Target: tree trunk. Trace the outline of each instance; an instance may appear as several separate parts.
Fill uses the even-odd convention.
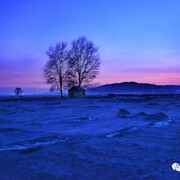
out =
[[[79,82],[78,81],[78,86],[81,87],[81,75],[82,74],[78,73],[79,77],[78,80]]]
[[[60,95],[62,99],[63,97],[62,87],[60,90]]]
[[[60,95],[62,99],[63,97],[63,89],[62,80],[62,76],[60,79]]]

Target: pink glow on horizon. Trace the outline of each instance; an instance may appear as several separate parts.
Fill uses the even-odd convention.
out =
[[[115,77],[99,78],[98,79],[99,81],[96,80],[97,84],[99,82],[103,82],[99,84],[107,84],[116,83],[127,82],[134,81],[140,83],[147,83],[159,85],[180,85],[180,75],[168,75],[166,76],[150,76],[134,77],[136,76],[132,77],[124,77],[126,76],[118,77],[120,76]]]
[[[122,66],[121,68],[118,62],[117,65],[106,66],[108,65],[104,63],[100,71],[100,75],[92,82],[99,85],[125,82],[134,81],[140,83],[148,83],[160,85],[180,85],[180,75],[179,66],[175,67],[146,67],[140,66],[134,67],[128,66],[130,67]],[[43,68],[46,60],[42,61],[34,60],[14,60],[10,62],[4,60],[0,62],[0,88],[14,88],[18,86],[25,88],[49,89],[50,85],[47,85],[43,76]]]
[[[101,78],[97,78],[94,82],[95,84],[95,82],[99,85],[115,83],[127,82],[134,81],[140,83],[148,83],[160,85],[180,85],[180,75],[169,75],[165,76],[153,76],[135,77],[113,77]],[[1,87],[6,88],[13,88],[17,86],[19,86],[23,88],[27,88],[42,89],[49,89],[50,85],[47,85],[42,77],[37,79],[37,77],[34,78],[36,79],[31,78],[27,79],[22,79],[17,82],[9,82],[1,84]],[[40,80],[38,81],[33,81],[35,80]]]

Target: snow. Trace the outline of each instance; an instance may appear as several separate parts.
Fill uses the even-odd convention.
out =
[[[180,96],[135,95],[131,96],[125,95],[112,98],[103,97],[80,99],[45,99],[41,98],[37,99],[15,100],[16,99],[6,100],[0,99],[0,179],[180,179],[180,173],[171,169],[174,162],[180,163]]]

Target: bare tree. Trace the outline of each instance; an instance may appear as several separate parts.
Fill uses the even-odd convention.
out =
[[[22,95],[23,91],[20,87],[17,87],[15,90],[16,97],[17,95],[18,97]]]
[[[68,56],[67,43],[61,42],[59,43],[57,43],[55,47],[50,47],[48,51],[46,53],[49,59],[47,62],[45,66],[44,73],[47,83],[52,85],[52,87],[50,89],[51,91],[58,90],[60,91],[61,99],[63,96],[63,87],[65,84],[65,77],[67,72],[68,66]]]
[[[80,87],[83,86],[87,86],[97,75],[99,73],[100,61],[98,50],[98,48],[94,46],[93,42],[88,40],[84,37],[79,37],[76,41],[75,39],[72,43],[72,46],[69,52],[69,68],[67,80],[68,86],[72,86],[75,85]]]

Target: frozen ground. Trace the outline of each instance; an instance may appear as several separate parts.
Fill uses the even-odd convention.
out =
[[[21,101],[17,101],[13,100],[9,101],[0,100],[0,180],[12,180],[65,179],[70,179],[74,180],[83,179],[106,179],[113,180],[126,179],[171,180],[180,179],[180,172],[173,171],[171,165],[175,162],[180,163],[180,96],[121,96],[117,97],[78,99],[66,99],[62,100],[54,99],[45,100],[41,99]]]

